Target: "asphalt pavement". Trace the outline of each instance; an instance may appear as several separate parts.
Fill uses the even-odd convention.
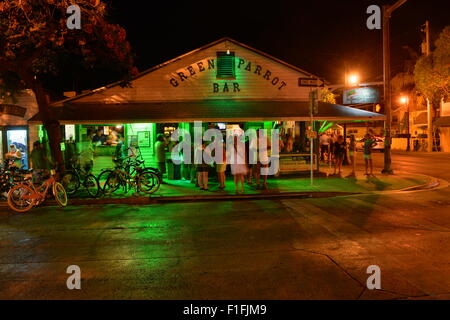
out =
[[[23,216],[2,211],[0,217],[0,298],[5,299],[450,299],[450,252],[447,247],[450,239],[450,188],[445,186],[435,189],[311,199],[289,199],[155,204],[146,206],[112,205],[70,207],[63,209],[52,207],[37,208]],[[450,181],[450,154],[394,153],[393,170],[427,175]],[[367,267],[378,265],[381,271],[381,290],[369,290],[366,285]],[[71,264],[81,268],[81,290],[69,290],[65,284],[69,275],[66,271]],[[381,170],[383,154],[375,154],[376,172]]]

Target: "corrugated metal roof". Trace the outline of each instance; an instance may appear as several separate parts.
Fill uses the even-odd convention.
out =
[[[123,104],[73,104],[58,108],[54,108],[53,116],[63,124],[76,124],[89,123],[93,124],[108,123],[133,123],[148,122],[152,123],[171,122],[191,122],[195,121],[218,122],[273,121],[310,121],[308,102],[300,101],[260,101],[248,100],[244,101],[230,100],[210,100],[208,101],[171,102],[158,102]],[[380,114],[344,106],[325,103],[319,103],[319,114],[313,118],[317,120],[340,121],[363,121],[384,120],[385,116]],[[33,123],[40,123],[42,119],[39,113],[28,122]]]

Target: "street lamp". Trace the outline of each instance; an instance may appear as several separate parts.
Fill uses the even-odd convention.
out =
[[[384,168],[381,173],[388,174],[393,174],[393,170],[391,168],[391,161],[392,163],[391,154],[391,109],[390,64],[390,48],[389,31],[390,19],[392,12],[405,3],[408,0],[398,0],[393,6],[385,5],[383,7],[383,69],[384,89],[385,111],[386,118],[385,123],[385,137],[384,160]]]
[[[407,96],[401,96],[400,99],[400,103],[403,105],[407,105],[408,101],[409,100]]]
[[[352,74],[348,77],[348,81],[350,85],[354,85],[358,84],[359,79],[358,75],[354,74]]]
[[[406,151],[410,151],[410,121],[409,116],[410,112],[409,107],[409,97],[407,96],[401,96],[400,99],[400,103],[405,106],[407,107],[406,115],[406,119],[407,123],[406,122],[407,130],[407,147]]]

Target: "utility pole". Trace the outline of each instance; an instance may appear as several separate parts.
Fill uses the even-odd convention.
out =
[[[384,168],[381,173],[388,174],[393,174],[393,170],[391,168],[392,159],[391,158],[391,123],[392,119],[391,112],[391,96],[390,73],[390,32],[389,34],[390,19],[392,12],[404,4],[408,0],[398,0],[393,6],[385,5],[383,7],[383,70],[384,90],[385,112],[386,117],[385,124],[385,138],[384,161]]]
[[[426,100],[427,102],[427,126],[428,130],[427,139],[427,151],[432,153],[433,149],[433,126],[432,122],[433,118],[432,111],[432,105],[430,102],[428,96]],[[425,23],[423,31],[425,34],[425,42],[423,45],[422,51],[424,51],[425,55],[429,57],[430,51],[430,40],[429,27],[429,23],[428,19]]]
[[[409,151],[411,150],[410,145],[410,136],[411,138],[410,129],[410,107],[409,102],[410,98],[408,95],[407,102],[407,147],[406,151],[410,152]]]

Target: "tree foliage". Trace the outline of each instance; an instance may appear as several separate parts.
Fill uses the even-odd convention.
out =
[[[106,5],[98,0],[82,0],[75,2],[81,7],[82,30],[69,30],[66,24],[68,16],[67,9],[73,2],[68,0],[7,0],[0,3],[0,78],[4,79],[2,89],[15,89],[19,87],[17,82],[21,82],[25,87],[30,87],[33,79],[41,81],[45,89],[53,90],[51,79],[60,76],[68,70],[76,70],[80,72],[94,72],[103,67],[113,69],[117,74],[128,76],[138,71],[133,68],[133,60],[129,43],[126,40],[126,32],[120,26],[108,23],[106,19]]]
[[[328,103],[332,104],[336,104],[336,101],[335,96],[331,91],[326,88],[322,88],[319,92],[319,101]]]
[[[2,0],[0,6],[0,95],[4,96],[9,95],[22,88],[32,89],[35,94],[39,110],[44,119],[44,124],[49,135],[53,155],[61,165],[62,157],[60,146],[60,136],[59,123],[49,108],[52,93],[62,90],[60,82],[65,79],[70,79],[82,74],[87,74],[91,77],[100,71],[107,70],[115,76],[124,79],[124,84],[137,71],[134,66],[130,45],[126,39],[126,32],[122,27],[108,22],[106,14],[106,6],[101,0],[77,0],[76,4],[81,8],[81,29],[70,30],[67,26],[68,15],[66,10],[75,2],[70,0]]]
[[[423,56],[417,61],[414,72],[414,76],[416,84],[416,88],[425,96],[433,102],[433,104],[439,104],[441,97],[448,98],[449,92],[450,70],[450,26],[446,26],[435,43],[436,49],[427,56]]]

